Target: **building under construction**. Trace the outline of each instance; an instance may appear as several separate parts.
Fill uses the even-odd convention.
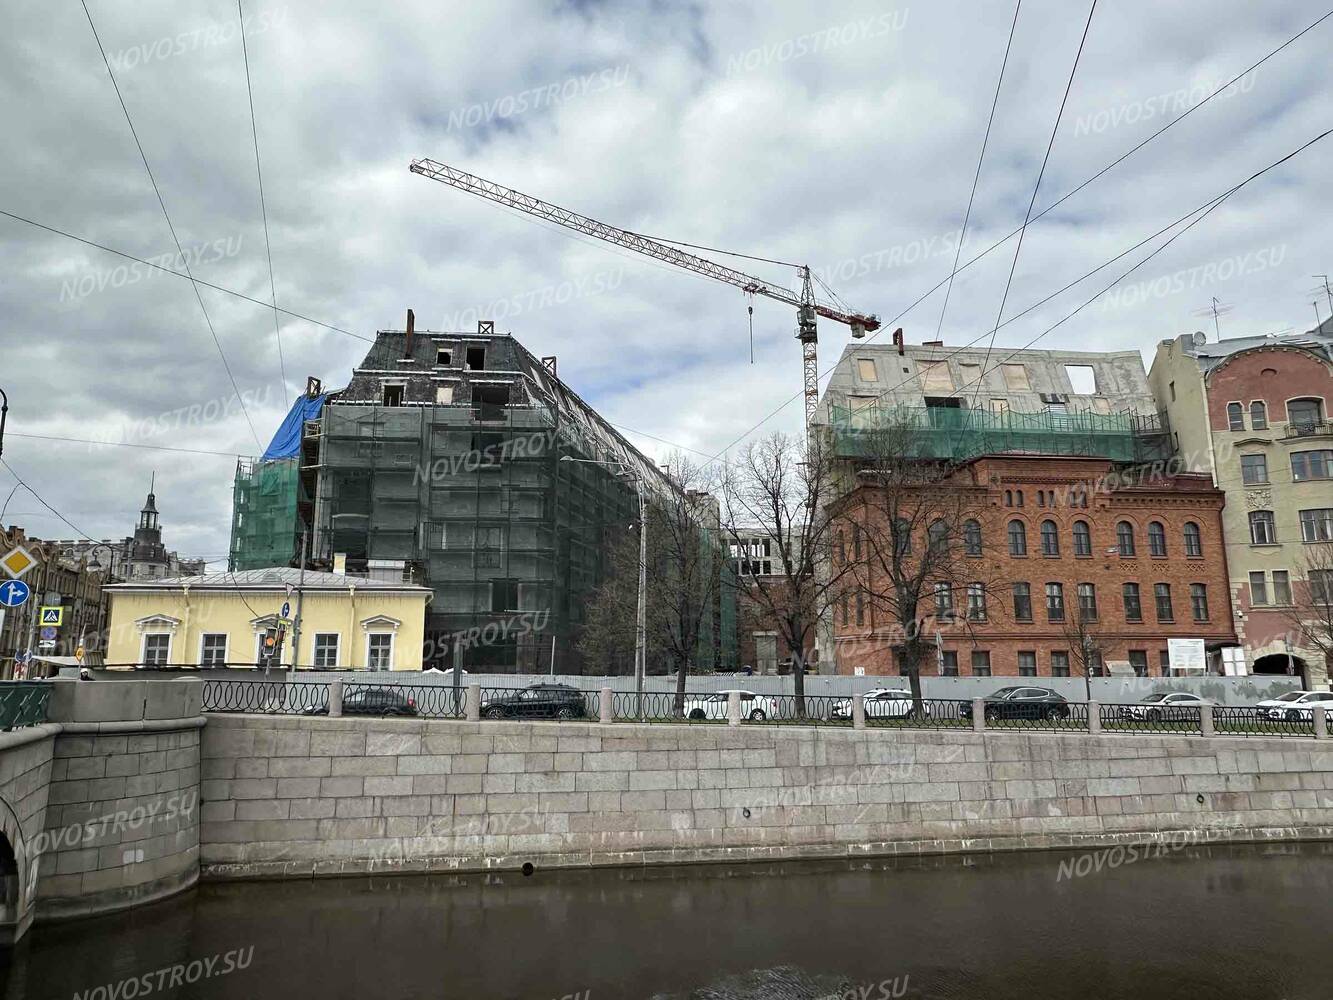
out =
[[[308,566],[379,579],[406,580],[432,587],[422,664],[447,669],[459,654],[466,669],[529,673],[584,673],[577,645],[587,603],[606,575],[611,544],[638,522],[637,479],[652,493],[675,488],[662,472],[556,376],[556,358],[537,359],[508,334],[494,334],[492,323],[480,323],[476,334],[415,331],[410,310],[405,331],[382,331],[344,389],[325,393],[313,379],[263,457],[237,466],[230,558],[233,570],[297,564],[305,540]],[[734,589],[724,587],[694,666],[723,670],[735,664]]]

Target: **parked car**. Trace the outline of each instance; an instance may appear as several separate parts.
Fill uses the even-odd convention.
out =
[[[1066,698],[1051,689],[1038,687],[1009,686],[998,690],[984,699],[983,714],[987,721],[1007,719],[1067,719],[1072,713]],[[972,702],[963,702],[960,706],[961,717],[972,718]]]
[[[1255,706],[1260,715],[1276,721],[1309,721],[1313,716],[1313,707],[1318,704],[1322,704],[1330,715],[1333,715],[1333,692],[1325,691],[1293,691],[1276,698],[1263,700]]]
[[[480,707],[481,717],[490,719],[513,718],[552,718],[565,720],[586,717],[587,713],[584,692],[577,688],[567,685],[544,683],[537,683],[517,692],[484,700]]]
[[[343,715],[402,716],[416,716],[418,712],[415,700],[403,692],[388,688],[354,689],[344,695],[342,709]],[[328,713],[327,705],[306,707],[303,714],[312,715],[322,715]]]
[[[1197,722],[1200,718],[1200,707],[1216,703],[1192,693],[1176,692],[1159,692],[1144,699],[1141,703],[1122,707],[1120,714],[1122,718],[1132,721],[1190,721]]]
[[[687,718],[724,720],[728,718],[730,689],[703,695],[688,695],[684,704],[684,713]],[[741,718],[753,721],[760,721],[778,716],[778,705],[776,699],[750,691],[740,690]]]
[[[914,716],[914,707],[911,692],[900,689],[886,689],[880,688],[871,690],[861,695],[867,719],[880,718],[909,718]],[[836,719],[850,719],[852,715],[852,700],[848,699],[837,703],[831,709],[831,718]],[[925,714],[930,715],[930,707],[925,705]]]

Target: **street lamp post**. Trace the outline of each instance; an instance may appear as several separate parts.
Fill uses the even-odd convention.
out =
[[[636,616],[635,669],[636,717],[642,720],[646,653],[646,540],[647,534],[645,485],[642,477],[632,473],[623,465],[618,466],[592,459],[578,459],[567,455],[561,457],[558,461],[597,465],[627,477],[634,482],[637,496],[639,515],[639,571]]]
[[[0,389],[0,455],[3,455],[3,442],[5,425],[7,420],[8,403],[7,399],[7,395],[3,389]]]

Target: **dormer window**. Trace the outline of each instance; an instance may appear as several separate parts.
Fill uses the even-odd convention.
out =
[[[382,405],[386,407],[399,407],[404,404],[406,385],[402,382],[397,383],[385,382],[382,386]]]
[[[436,354],[436,365],[442,367],[450,367],[452,364],[452,350],[439,348]]]

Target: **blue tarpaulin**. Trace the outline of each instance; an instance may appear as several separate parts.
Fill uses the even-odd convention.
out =
[[[278,429],[261,459],[265,461],[295,457],[299,452],[303,425],[305,421],[318,418],[327,394],[321,394],[312,398],[305,395],[299,397]]]

